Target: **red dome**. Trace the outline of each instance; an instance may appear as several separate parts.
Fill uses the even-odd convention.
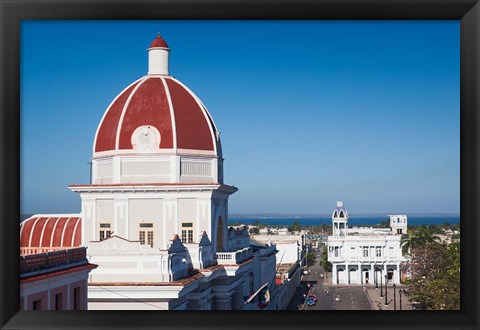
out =
[[[168,48],[168,46],[165,40],[158,34],[156,38],[152,41],[149,48],[160,47],[164,48]]]
[[[190,90],[177,80],[170,76],[149,75],[138,80],[129,86],[117,96],[107,109],[98,127],[94,145],[94,153],[113,151],[133,150],[132,137],[136,129],[143,126],[153,127],[157,129],[160,135],[159,149],[181,149],[191,151],[199,151],[217,154],[217,131],[208,112],[200,100]]]
[[[41,253],[50,250],[55,250],[65,248],[79,247],[81,244],[81,219],[79,215],[35,215],[23,221],[20,225],[20,249],[30,249],[30,253]]]

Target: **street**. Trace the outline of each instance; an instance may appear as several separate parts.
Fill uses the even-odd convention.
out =
[[[308,268],[309,274],[303,275],[302,285],[298,293],[292,301],[291,306],[297,306],[298,309],[309,310],[372,310],[371,304],[362,286],[338,286],[324,285],[325,276],[323,269],[320,265],[321,252],[315,252],[315,263]],[[305,300],[303,296],[309,289],[308,293],[316,295],[317,299],[316,305],[310,306],[304,304]]]

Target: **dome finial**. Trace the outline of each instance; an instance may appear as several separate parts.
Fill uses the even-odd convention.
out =
[[[168,53],[170,50],[165,40],[161,37],[160,32],[157,32],[157,35],[150,45],[148,49],[148,53],[149,61],[148,59],[149,67],[148,74],[156,74],[169,75],[168,64]]]

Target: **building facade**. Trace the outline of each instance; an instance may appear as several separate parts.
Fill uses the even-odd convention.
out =
[[[20,256],[20,310],[87,310],[87,288],[88,276],[91,270],[95,269],[98,266],[88,263],[86,256],[86,248],[82,247],[78,248],[52,251],[44,253],[28,254]]]
[[[256,309],[257,304],[244,304],[244,300],[266,282],[274,290],[276,248],[252,249],[247,228],[228,228],[228,197],[237,191],[236,187],[224,183],[222,151],[219,132],[211,116],[202,102],[192,91],[169,73],[169,46],[159,34],[148,47],[148,74],[129,85],[111,102],[98,126],[93,145],[91,184],[70,184],[69,189],[79,194],[81,201],[81,214],[75,215],[79,220],[72,245],[86,247],[89,260],[99,266],[89,275],[88,304],[89,309],[213,310]],[[40,248],[43,243],[41,238],[39,244],[25,243],[24,248]],[[22,226],[36,226],[29,218]],[[63,237],[55,226],[52,231]],[[276,304],[271,304],[265,308],[275,308]],[[60,238],[62,245],[68,241]],[[53,249],[51,242],[44,242]]]
[[[348,213],[344,207],[343,202],[339,201],[332,215],[333,234],[328,237],[327,245],[328,249],[328,261],[332,263],[332,284],[368,284],[393,283],[400,284],[400,264],[405,260],[403,256],[400,241],[402,233],[406,233],[407,223],[407,215],[390,215],[390,228],[386,229],[366,228],[357,229],[348,227]]]

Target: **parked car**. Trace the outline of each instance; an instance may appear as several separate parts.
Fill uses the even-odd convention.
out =
[[[316,304],[316,302],[313,298],[309,297],[306,298],[306,303],[308,306],[312,306]]]
[[[315,296],[317,295],[311,294],[306,298],[309,299],[307,298],[312,298],[316,303],[317,301],[317,297]]]

